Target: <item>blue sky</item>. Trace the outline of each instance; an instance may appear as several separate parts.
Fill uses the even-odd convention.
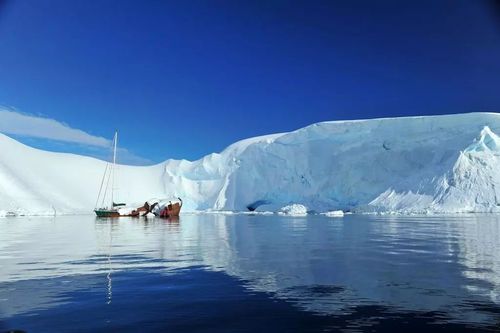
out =
[[[0,130],[30,145],[50,150],[67,151],[105,157],[104,143],[109,142],[115,129],[119,129],[122,162],[142,164],[173,158],[196,159],[247,137],[293,130],[318,121],[481,111],[500,111],[500,17],[495,1],[160,1],[32,0],[0,1],[0,105],[9,108],[0,113]],[[35,135],[16,127],[21,123],[32,122],[34,117],[46,121],[34,132],[52,121],[62,124],[55,132],[49,128],[50,135]],[[70,130],[81,131],[90,136],[80,136]],[[13,112],[20,116],[13,120]]]

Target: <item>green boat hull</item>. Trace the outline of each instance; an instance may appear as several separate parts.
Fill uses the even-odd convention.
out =
[[[96,209],[95,209],[94,212],[96,213],[97,217],[120,217],[120,215],[117,210]]]

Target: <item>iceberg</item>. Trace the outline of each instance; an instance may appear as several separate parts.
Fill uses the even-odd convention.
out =
[[[116,182],[118,200],[126,202],[143,202],[149,198],[181,197],[184,202],[183,212],[194,211],[278,211],[283,207],[298,203],[317,213],[339,210],[358,213],[396,213],[409,214],[434,213],[500,212],[500,139],[496,133],[500,133],[500,113],[470,113],[451,115],[320,122],[291,132],[251,138],[234,143],[221,152],[210,154],[196,161],[170,160],[151,166],[133,166],[119,165]],[[0,133],[0,210],[27,215],[92,213],[106,161],[72,154],[48,152],[29,147]]]

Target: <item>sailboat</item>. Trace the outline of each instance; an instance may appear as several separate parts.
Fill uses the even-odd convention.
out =
[[[126,205],[122,203],[114,203],[114,193],[115,189],[114,184],[115,180],[116,158],[116,153],[118,136],[118,132],[115,132],[113,143],[113,154],[112,163],[107,163],[101,183],[95,207],[94,211],[98,217],[114,217],[127,216],[125,215],[120,215],[119,208]],[[105,204],[106,198],[111,181],[110,197],[110,201],[107,207]],[[101,203],[98,209],[99,202],[101,199]],[[103,193],[103,186],[105,186]]]
[[[151,213],[157,216],[167,218],[179,216],[182,205],[182,199],[178,198],[169,200],[163,199],[164,200],[153,199],[145,202],[144,205],[136,208],[128,207],[123,203],[115,203],[114,201],[116,161],[116,155],[118,136],[119,133],[115,132],[113,143],[113,157],[111,163],[107,163],[101,183],[94,211],[98,217],[122,217],[126,216],[131,217],[145,216]],[[106,205],[108,192],[110,192],[110,200]]]

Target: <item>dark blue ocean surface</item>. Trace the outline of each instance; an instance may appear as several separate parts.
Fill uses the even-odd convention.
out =
[[[493,215],[432,216],[412,217],[348,215],[342,218],[329,218],[320,216],[290,217],[259,215],[185,214],[178,220],[148,219],[99,219],[89,216],[45,218],[0,218],[0,332],[17,329],[28,332],[271,332],[303,331],[308,332],[500,332],[500,217]]]

